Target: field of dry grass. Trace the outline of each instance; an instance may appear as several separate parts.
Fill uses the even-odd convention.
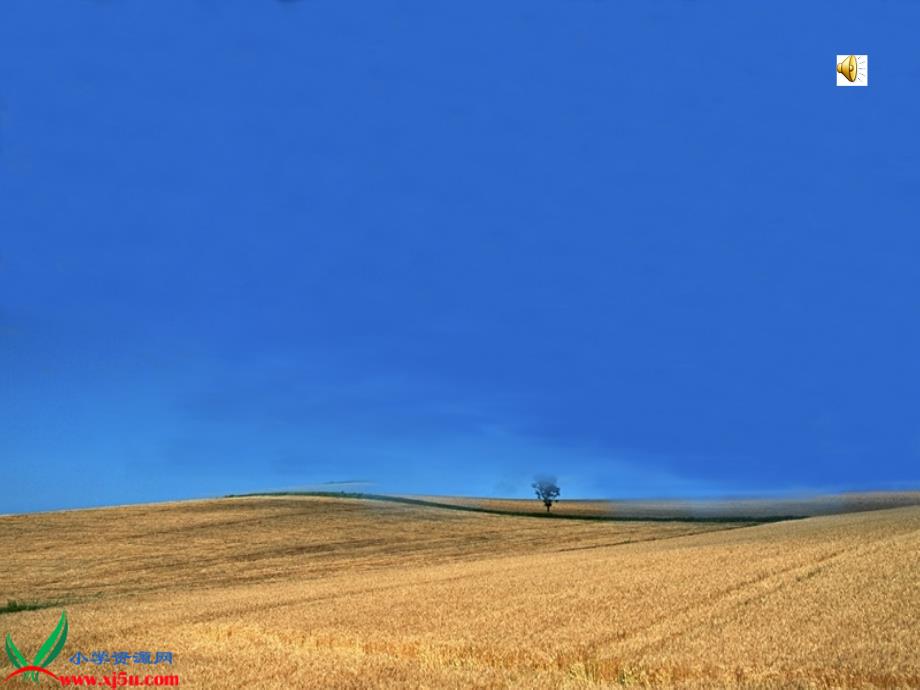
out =
[[[767,520],[779,517],[807,517],[886,509],[909,506],[920,506],[920,492],[855,492],[848,493],[773,499],[655,500],[560,500],[552,509],[553,514],[576,517],[611,517],[621,519],[681,519],[692,520],[749,518]],[[533,499],[504,499],[446,496],[406,496],[412,499],[429,501],[435,503],[514,513],[543,514],[545,510],[540,502]]]
[[[72,625],[66,649],[52,670],[74,672],[65,658],[78,650],[171,650],[184,687],[207,688],[469,687],[574,688],[636,686],[702,688],[920,688],[920,508],[910,507],[758,525],[693,522],[601,522],[484,514],[362,500],[306,497],[254,497],[0,518],[1,563],[0,606],[8,599],[63,602],[53,608],[0,615],[0,634],[12,632],[18,645],[35,653],[66,605]]]

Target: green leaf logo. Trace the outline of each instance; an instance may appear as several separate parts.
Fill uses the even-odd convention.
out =
[[[31,665],[43,668],[55,660],[62,650],[66,641],[69,627],[66,611],[62,611],[58,624],[40,648]],[[17,670],[30,665],[22,653],[18,649],[8,632],[5,641],[5,650],[10,661]],[[33,682],[38,682],[38,672],[33,671],[23,674]]]
[[[6,653],[12,663],[17,669],[27,665],[28,663],[16,647],[9,633],[6,635]]]

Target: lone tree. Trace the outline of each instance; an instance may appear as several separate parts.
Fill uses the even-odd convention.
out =
[[[541,476],[536,478],[532,486],[538,499],[542,501],[548,513],[552,507],[553,503],[557,501],[560,494],[560,489],[557,484],[555,477]]]

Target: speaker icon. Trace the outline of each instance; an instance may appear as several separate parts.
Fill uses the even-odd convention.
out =
[[[857,73],[857,62],[854,54],[837,64],[837,71],[842,74],[851,82],[855,82]]]
[[[837,62],[836,66],[838,86],[868,86],[868,55],[837,55]]]

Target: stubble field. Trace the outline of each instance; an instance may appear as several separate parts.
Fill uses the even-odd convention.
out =
[[[0,635],[11,631],[19,647],[35,652],[66,607],[71,622],[67,647],[51,669],[60,674],[77,672],[66,659],[78,650],[171,650],[182,687],[221,688],[514,687],[518,688],[669,687],[698,688],[918,688],[920,679],[920,507],[905,507],[765,524],[710,522],[605,522],[484,514],[360,499],[305,497],[251,497],[0,518],[0,599],[44,603],[48,608],[0,614]],[[113,666],[99,666],[94,673],[112,673]],[[13,669],[4,658],[3,675]]]

